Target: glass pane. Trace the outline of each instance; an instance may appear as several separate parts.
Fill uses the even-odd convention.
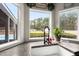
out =
[[[14,23],[10,18],[10,25],[9,36],[9,41],[14,41],[16,38],[16,28]]]
[[[77,25],[78,19],[77,21],[78,16],[78,12],[77,14],[78,10],[76,9],[72,9],[74,10],[69,10],[62,12],[59,14],[60,18],[60,29],[61,27],[64,31],[63,37],[64,36],[65,37],[72,38],[76,38],[77,34]]]
[[[0,26],[0,43],[3,43],[5,40],[5,27],[4,26]],[[1,24],[0,23],[0,25],[1,25]]]
[[[40,10],[41,11],[36,10],[32,10],[31,8],[30,13],[30,18],[29,16],[30,20],[30,38],[39,37],[43,37],[44,35],[44,30],[45,26],[49,26],[49,21],[50,15],[49,17],[50,13],[49,12],[45,12]]]
[[[0,44],[7,42],[8,42],[8,17],[0,8]]]
[[[7,6],[10,12],[17,18],[18,18],[17,12],[18,14],[18,10],[17,6],[11,3],[6,3]]]

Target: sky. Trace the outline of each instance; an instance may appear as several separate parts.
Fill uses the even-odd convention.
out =
[[[30,11],[30,15],[28,16],[30,16],[30,20],[33,20],[38,18],[42,18],[49,17],[49,13],[42,12],[34,11]],[[17,10],[18,10],[16,6],[10,3],[6,3],[6,4],[15,17],[17,18]]]
[[[14,4],[10,3],[6,3],[7,6],[15,17],[17,18],[17,11],[18,9]]]
[[[39,12],[35,11],[37,12],[33,11],[30,11],[30,20],[33,20],[38,18],[42,18],[49,17],[49,13],[44,13],[46,12],[42,13],[44,12]]]

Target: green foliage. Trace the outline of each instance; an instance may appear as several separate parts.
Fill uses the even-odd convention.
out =
[[[74,34],[67,33],[63,33],[62,36],[62,37],[67,38],[71,38],[76,39],[77,36]]]
[[[30,36],[31,38],[36,37],[44,37],[44,32],[40,32],[34,31],[36,32],[30,32]]]
[[[55,29],[54,27],[53,33],[55,36],[60,38],[62,36],[63,32],[63,30],[57,27]]]
[[[39,32],[35,31],[37,32],[30,32],[30,36],[31,38],[36,37],[44,37],[44,32]],[[60,35],[59,33],[59,35],[60,37],[68,38],[72,38],[75,39],[76,37],[76,35],[74,34],[66,33],[62,32],[61,35],[61,37]],[[54,30],[58,32],[55,32],[55,34],[58,34],[59,31],[57,30]]]
[[[61,29],[56,27],[53,31],[54,35],[59,38],[61,37],[68,38],[74,38],[75,40],[76,36],[75,34],[66,33]]]
[[[44,27],[49,25],[49,18],[39,18],[32,20],[30,25],[31,27],[31,29],[42,30],[43,32]]]
[[[62,13],[60,16],[60,28],[64,29],[65,30],[76,30],[77,28],[77,13],[72,13],[74,12],[70,13]]]

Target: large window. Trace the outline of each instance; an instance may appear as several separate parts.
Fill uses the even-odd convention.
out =
[[[19,6],[18,5],[20,4],[7,3],[4,5],[8,8],[6,8],[9,12],[11,15],[12,16],[14,16],[12,20],[12,18],[9,19],[9,40],[7,41],[13,41],[17,39],[17,24],[19,17],[18,18],[19,12]]]
[[[45,26],[49,26],[49,22],[50,14],[48,11],[44,11],[32,9],[30,11],[30,38],[41,37],[45,36],[44,35],[44,28]]]
[[[70,9],[64,10],[59,13],[60,24],[60,28],[64,30],[64,34],[62,36],[66,38],[77,38],[77,36],[78,24],[77,25],[78,21],[78,9],[73,8],[72,10],[72,8]]]
[[[9,12],[7,13],[6,13],[2,10],[4,9],[0,9],[0,44],[7,42],[13,41],[17,39],[17,22],[18,16],[17,12],[18,10],[16,5],[12,4],[8,4],[10,3],[7,4],[3,4],[4,7],[2,8],[4,8]],[[8,9],[7,10],[7,8],[8,8]]]

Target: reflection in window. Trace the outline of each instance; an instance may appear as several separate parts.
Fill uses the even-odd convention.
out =
[[[7,42],[8,42],[8,17],[0,8],[0,44]]]
[[[5,27],[3,25],[2,27],[0,23],[0,44],[4,42],[5,40]]]
[[[10,25],[9,36],[9,41],[14,41],[16,38],[16,27],[13,21],[10,19]]]
[[[17,39],[16,36],[17,38],[16,34],[17,36],[16,29],[17,31],[16,24],[12,19],[13,18],[8,17],[0,8],[0,44],[7,42],[16,40]]]

